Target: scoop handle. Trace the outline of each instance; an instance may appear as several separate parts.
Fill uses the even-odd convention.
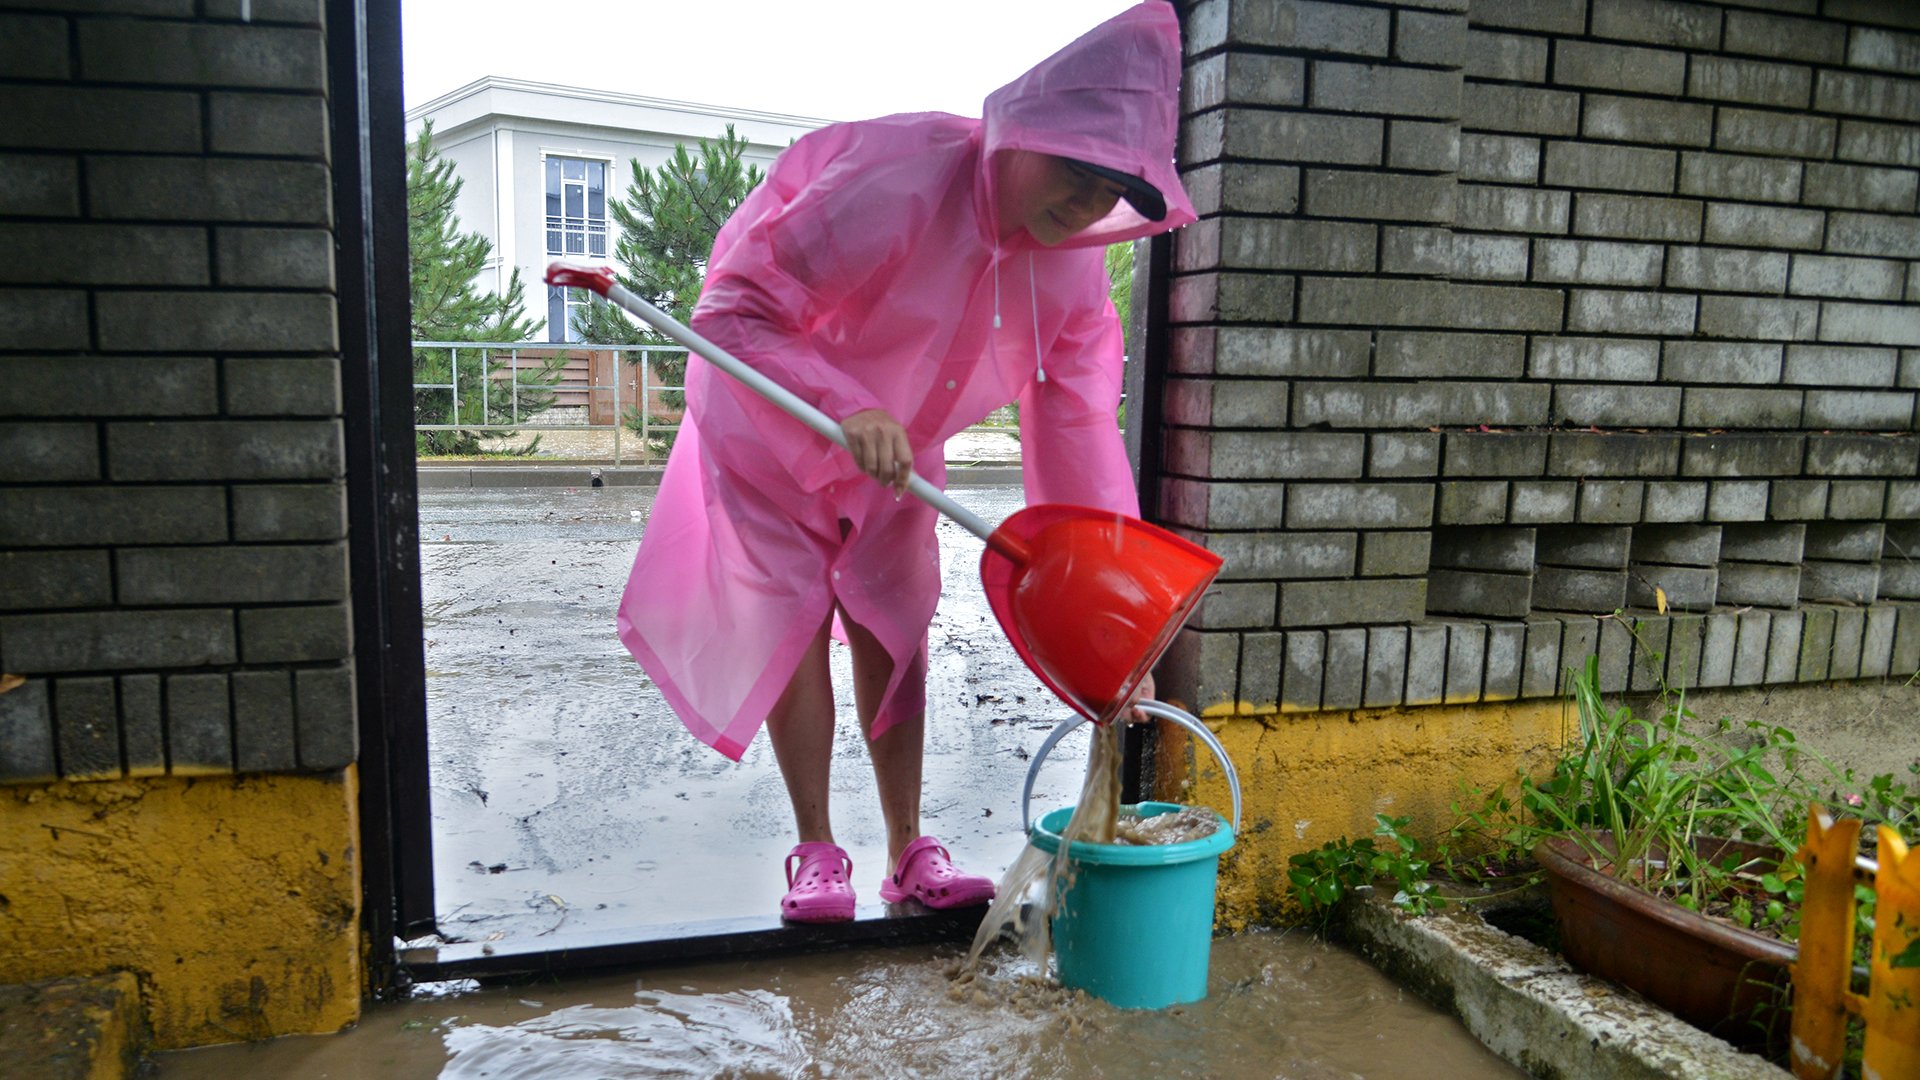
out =
[[[841,447],[847,448],[846,436],[840,424],[808,402],[708,340],[619,283],[610,267],[585,267],[557,262],[550,264],[544,279],[551,286],[588,288],[715,365],[805,425]],[[909,473],[907,490],[984,541],[992,542],[994,528],[916,473]]]

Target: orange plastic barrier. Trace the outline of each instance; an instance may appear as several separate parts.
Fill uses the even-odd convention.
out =
[[[1807,837],[1798,854],[1806,872],[1798,958],[1793,966],[1792,1072],[1800,1080],[1833,1080],[1840,1076],[1846,1048],[1848,1014],[1861,1016],[1866,1027],[1861,1076],[1868,1078],[1920,1077],[1920,862],[1891,828],[1879,826],[1878,872],[1857,871],[1855,857],[1861,823],[1853,818],[1834,822],[1816,807],[1810,808]],[[1855,904],[1854,888],[1858,879],[1871,883],[1876,891],[1875,924],[1868,991],[1864,995],[1851,992]]]

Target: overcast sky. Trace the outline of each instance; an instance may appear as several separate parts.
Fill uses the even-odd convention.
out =
[[[977,116],[984,96],[1093,26],[1130,5],[1133,0],[963,0],[953,4],[920,0],[580,0],[534,3],[523,0],[403,0],[405,101],[408,109],[487,75],[833,120],[856,119],[896,112],[934,110]]]

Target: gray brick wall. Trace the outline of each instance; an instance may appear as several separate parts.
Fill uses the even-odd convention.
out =
[[[1616,0],[1463,0],[1455,4],[1202,0],[1186,7],[1189,65],[1181,159],[1203,219],[1174,237],[1173,324],[1161,502],[1174,522],[1228,559],[1218,618],[1194,626],[1168,684],[1203,707],[1263,712],[1541,696],[1562,690],[1564,668],[1597,654],[1608,689],[1912,675],[1920,625],[1920,439],[1920,63],[1920,27],[1895,0],[1819,5]]]
[[[0,16],[0,116],[0,243],[11,255],[0,269],[0,629],[0,669],[26,681],[0,697],[0,782],[341,768],[356,758],[348,583],[324,43],[319,0],[238,3],[79,4],[27,2]]]

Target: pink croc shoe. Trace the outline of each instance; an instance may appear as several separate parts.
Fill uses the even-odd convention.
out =
[[[786,859],[785,869],[790,888],[781,903],[781,917],[788,921],[814,923],[850,921],[855,915],[856,897],[850,881],[851,859],[838,845],[822,842],[803,842],[794,847]]]
[[[942,909],[986,903],[995,896],[995,884],[987,877],[962,873],[952,865],[948,851],[932,836],[921,836],[910,843],[903,851],[893,874],[883,881],[880,891],[882,898],[891,904],[914,898],[929,908]]]

